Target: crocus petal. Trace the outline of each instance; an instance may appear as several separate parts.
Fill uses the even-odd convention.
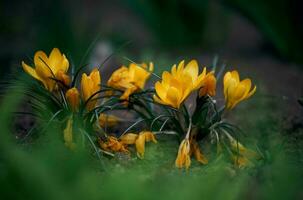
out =
[[[69,66],[69,62],[65,55],[63,54],[61,69],[66,73],[67,73]]]
[[[172,76],[169,72],[165,71],[162,73],[162,83],[170,84],[170,80],[172,79]]]
[[[196,81],[198,76],[198,70],[199,72],[198,65],[198,64],[196,60],[191,60],[186,66],[184,69],[184,72],[190,74],[190,75],[192,78],[192,80]]]
[[[245,79],[240,82],[246,89],[245,93],[242,99],[241,100],[245,99],[245,98],[248,94],[251,88],[251,80],[247,78]]]
[[[70,106],[73,111],[77,111],[79,106],[80,100],[80,96],[79,92],[77,88],[74,87],[72,88],[67,91],[65,97],[66,95],[67,102],[68,102]]]
[[[188,139],[184,139],[181,143],[178,150],[178,154],[176,159],[175,162],[175,166],[178,168],[182,168],[183,166],[187,169],[188,169],[191,163],[190,156],[190,144]]]
[[[240,80],[238,71],[235,70],[231,72],[231,74],[232,78],[236,80],[236,82],[239,82]]]
[[[63,60],[62,55],[59,49],[58,48],[54,48],[51,52],[49,58],[49,63],[48,63],[50,68],[51,68],[54,74],[55,74],[60,70],[62,66],[62,62]]]
[[[137,90],[140,89],[138,87],[131,85],[133,86],[131,86],[125,90],[125,91],[121,97],[119,98],[122,100],[129,100],[129,96]]]
[[[198,77],[195,83],[194,84],[194,88],[196,89],[200,88],[203,84],[204,79],[205,81],[206,75],[206,66],[205,68],[204,66],[203,71]]]
[[[156,94],[162,99],[164,99],[162,100],[166,99],[166,91],[162,84],[158,81],[157,83],[156,81],[155,88]]]
[[[82,96],[85,102],[87,100],[90,95],[90,91],[91,87],[89,87],[89,85],[88,76],[84,73],[82,74],[81,83],[81,88]]]
[[[152,132],[148,131],[145,131],[141,133],[145,135],[145,141],[148,142],[152,141],[153,143],[157,143],[157,141],[154,134]]]
[[[51,69],[49,65],[49,60],[46,54],[42,51],[37,51],[34,56],[34,62],[36,69],[37,67],[41,68],[41,72],[46,71],[42,74],[46,74],[48,75],[43,77],[45,77],[50,76],[47,74],[51,74]]]
[[[34,69],[28,65],[24,62],[22,60],[22,66],[25,72],[27,73],[36,79],[42,82],[44,81],[37,75],[37,74],[35,70],[36,69]]]
[[[193,153],[197,161],[203,164],[207,164],[208,162],[207,158],[204,156],[200,150],[198,143],[195,141],[194,141],[192,146],[193,148]]]
[[[258,87],[254,86],[253,90],[252,90],[247,94],[246,99],[250,97],[256,92],[256,88]]]
[[[139,135],[136,141],[136,146],[137,156],[141,159],[145,158],[144,157],[145,149],[145,135],[143,134],[139,134]]]
[[[149,71],[152,72],[154,71],[154,66],[153,62],[150,62],[149,65]]]
[[[95,90],[99,90],[101,81],[101,77],[98,69],[96,68],[94,68],[90,75],[91,78],[93,82],[94,86],[95,88],[96,86]]]
[[[171,72],[173,76],[177,76],[177,69],[176,64],[174,65],[173,66],[171,70]]]
[[[166,102],[167,100],[170,104],[172,106],[175,108],[179,108],[181,102],[179,101],[181,100],[180,97],[180,93],[177,88],[171,87],[170,87],[167,92]]]
[[[48,85],[48,89],[51,89],[55,83],[56,82],[50,79],[51,78],[55,78],[52,70],[49,65],[48,60],[48,59],[45,53],[41,51],[39,51],[35,54],[34,59],[34,61],[36,69],[36,72],[40,78],[42,78],[47,85]]]
[[[184,69],[184,65],[185,61],[183,59],[179,64],[177,68],[177,74],[180,75],[182,74]]]
[[[125,144],[129,145],[134,144],[135,144],[138,137],[138,134],[130,133],[126,133],[128,134],[125,134],[121,137],[120,138],[122,143]]]
[[[153,97],[154,101],[160,104],[165,105],[169,105],[169,103],[161,100],[162,99],[160,99],[155,95],[153,95]]]
[[[85,73],[82,74],[81,85],[81,90],[84,101],[86,101],[90,98],[91,98],[89,102],[87,104],[87,110],[91,110],[94,109],[95,105],[96,105],[97,101],[95,98],[99,96],[99,94],[95,94],[101,89],[100,83],[101,85],[101,79],[100,74],[97,68],[95,68],[90,74],[88,77]],[[93,97],[91,96],[94,95]]]

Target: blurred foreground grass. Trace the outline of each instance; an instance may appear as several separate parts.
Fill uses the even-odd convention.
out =
[[[282,128],[278,125],[281,121],[280,116],[281,112],[278,108],[273,99],[259,95],[245,107],[240,106],[233,119],[247,132],[248,136],[247,140],[250,145],[259,147],[264,155],[265,159],[255,164],[253,168],[238,170],[223,158],[210,154],[210,164],[203,166],[193,161],[192,167],[187,171],[181,171],[174,168],[174,161],[178,146],[175,140],[166,141],[172,136],[158,137],[158,145],[147,145],[146,158],[143,160],[137,159],[134,155],[130,158],[119,155],[111,159],[103,157],[99,160],[84,149],[80,149],[76,152],[72,152],[63,146],[61,133],[54,123],[49,124],[47,131],[31,144],[17,144],[11,132],[11,120],[15,109],[22,99],[20,95],[11,91],[3,97],[0,108],[1,112],[0,119],[0,183],[1,199],[147,199],[283,199],[300,199],[303,195],[301,191],[302,179],[302,164],[298,153],[294,153],[294,156],[290,156],[284,144],[289,144],[287,148],[296,148],[281,134]],[[301,143],[296,146],[302,147]]]

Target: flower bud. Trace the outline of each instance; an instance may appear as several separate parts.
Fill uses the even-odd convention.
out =
[[[66,98],[70,106],[73,111],[77,111],[79,106],[80,99],[80,95],[77,89],[77,88],[74,87],[70,89],[66,92]]]
[[[199,92],[199,97],[201,97],[207,95],[211,96],[215,96],[216,92],[216,79],[213,73],[208,73],[210,74],[207,74],[204,81],[203,80],[203,84]]]

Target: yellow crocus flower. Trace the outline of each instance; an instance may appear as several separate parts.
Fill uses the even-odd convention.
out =
[[[116,125],[119,121],[119,118],[118,118],[113,115],[109,115],[102,113],[99,116],[99,125],[102,127],[112,127]]]
[[[93,95],[101,89],[101,79],[100,74],[97,68],[96,68],[94,69],[93,69],[89,76],[85,73],[82,74],[81,85],[82,99],[83,97],[84,102],[85,102]],[[96,96],[92,97],[86,105],[87,110],[92,111],[90,110],[94,109],[97,102],[96,98],[100,95],[94,95]]]
[[[42,51],[37,51],[34,56],[34,64],[35,68],[33,68],[28,65],[23,61],[22,62],[22,66],[25,72],[26,72],[33,77],[43,83],[44,86],[47,90],[52,91],[54,90],[56,85],[56,81],[52,79],[56,79],[63,82],[64,84],[68,85],[69,83],[69,78],[66,74],[68,70],[69,66],[69,62],[63,53],[62,55],[60,51],[58,48],[54,48],[51,52],[49,56],[49,57]]]
[[[178,153],[177,157],[175,161],[175,165],[177,168],[181,168],[185,167],[187,169],[189,168],[191,164],[190,153],[190,142],[188,138],[185,138],[181,143],[179,147]]]
[[[167,72],[168,71],[163,72],[161,81],[156,82],[155,86],[156,94],[158,95],[154,95],[154,100],[160,104],[167,105],[171,106],[175,108],[179,108],[180,106],[189,95],[193,91],[201,87],[206,76],[206,68],[204,68],[202,73],[199,76],[199,71],[198,64],[196,60],[191,60],[184,68],[184,61],[181,61],[178,66],[178,68],[175,64],[172,68],[171,73]]]
[[[254,94],[256,90],[256,86],[251,90],[252,85],[251,80],[247,78],[241,81],[240,80],[239,75],[237,71],[233,71],[231,72],[227,72],[224,76],[223,85],[224,83],[224,94],[226,103],[226,107],[227,109],[231,109],[235,107],[238,103],[248,98]]]
[[[190,82],[187,83],[189,84],[184,84],[183,82],[184,80],[179,79],[168,72],[164,71],[162,75],[162,79],[160,83],[160,81],[156,82],[155,86],[155,90],[157,95],[154,95],[154,100],[158,103],[171,106],[175,108],[179,108],[183,101],[188,97],[192,90],[192,86]],[[190,77],[184,77],[184,79],[188,79],[189,82],[190,81]]]
[[[178,65],[174,65],[171,70],[171,74],[177,79],[182,81],[183,83],[191,86],[193,90],[199,89],[202,86],[204,78],[206,77],[206,67],[204,67],[202,72],[199,76],[199,71],[198,62],[195,60],[191,60],[185,67],[185,62],[183,59]]]
[[[199,94],[200,97],[207,95],[211,96],[215,96],[216,92],[216,83],[217,81],[215,75],[214,77],[214,72],[209,72],[206,76],[200,89]]]
[[[131,63],[128,68],[125,66],[120,67],[120,68],[113,72],[113,73],[108,81],[108,86],[112,87],[116,89],[123,90],[124,92],[120,99],[124,100],[128,100],[130,95],[135,92],[139,90],[144,88],[146,82],[154,68],[154,67],[153,63],[149,63],[149,67],[148,65],[144,63],[139,66],[137,64]]]
[[[67,91],[65,95],[68,103],[69,103],[70,106],[73,111],[77,111],[79,106],[80,100],[80,96],[79,92],[77,88],[73,87],[74,88],[71,88]]]

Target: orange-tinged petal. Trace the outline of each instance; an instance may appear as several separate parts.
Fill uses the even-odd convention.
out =
[[[138,134],[131,133],[127,133],[120,137],[122,143],[125,144],[129,145],[134,144],[135,144],[138,137]]]
[[[148,131],[145,131],[140,134],[143,134],[145,135],[145,141],[148,142],[152,141],[153,143],[157,143],[157,141],[154,134],[152,132]]]
[[[62,70],[59,70],[56,75],[56,79],[60,81],[66,86],[67,86],[69,85],[71,81],[69,76]]]
[[[95,88],[94,89],[98,91],[100,87],[101,81],[101,77],[98,69],[96,68],[94,68],[90,75],[91,78],[94,84],[94,87],[97,87]]]
[[[108,147],[108,146],[103,140],[99,139],[98,138],[99,147],[100,145],[101,149],[108,151],[110,150]]]
[[[120,98],[122,100],[129,100],[129,96],[134,93],[134,92],[138,90],[138,87],[132,85],[131,87],[127,88],[123,94]]]
[[[172,79],[172,76],[169,72],[165,71],[162,73],[162,83],[166,83],[169,84],[171,79]]]
[[[204,67],[202,72],[198,77],[195,83],[194,84],[194,88],[196,89],[200,88],[203,84],[204,79],[205,81],[206,75],[206,67]],[[212,73],[211,71],[210,73]]]
[[[208,162],[207,158],[203,155],[199,147],[198,143],[194,140],[192,143],[192,151],[197,161],[203,164],[207,164]]]
[[[133,93],[134,93],[139,90],[144,88],[145,84],[151,73],[150,74],[149,70],[153,71],[153,63],[149,63],[149,67],[144,63],[140,65],[133,63],[131,63],[128,68],[124,66],[121,67],[115,71],[114,72],[109,79],[107,84],[112,87],[118,89],[123,90],[124,92],[120,99],[128,100],[128,97]]]
[[[216,79],[213,73],[212,72],[210,73],[206,76],[204,81],[203,82],[202,86],[199,92],[199,96],[201,97],[202,96],[208,95],[207,94],[211,96],[215,96],[216,92]]]

